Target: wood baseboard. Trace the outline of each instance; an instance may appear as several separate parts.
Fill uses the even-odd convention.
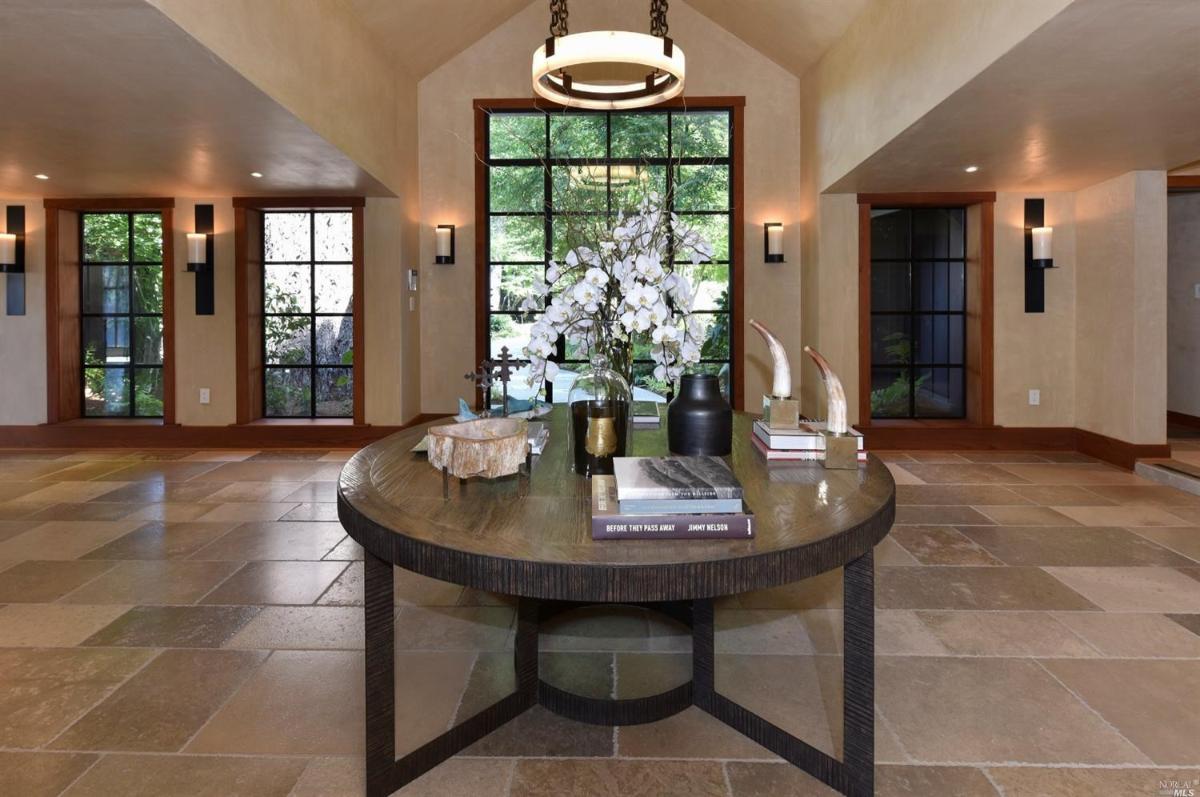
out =
[[[34,426],[0,426],[0,448],[59,448],[63,449],[122,448],[258,449],[267,448],[358,448],[412,426],[447,416],[436,414],[420,414],[402,426],[338,424],[272,423],[222,426],[192,426],[132,423],[90,423],[85,421]]]
[[[265,448],[359,448],[408,427],[450,416],[443,414],[420,414],[402,426],[342,425],[270,423],[224,426],[191,426],[136,423],[73,422],[32,426],[0,426],[0,448],[59,448],[63,449],[120,448],[260,449]],[[964,425],[878,425],[861,426],[868,450],[1040,450],[1077,451],[1130,470],[1139,459],[1170,457],[1170,445],[1133,444],[1081,429],[1066,427],[975,427]]]
[[[1196,428],[1200,429],[1200,417],[1183,413],[1172,411],[1167,411],[1167,417],[1168,423],[1191,428]]]
[[[1085,430],[1071,427],[978,427],[966,425],[938,424],[891,425],[881,424],[857,427],[865,434],[867,450],[981,450],[1076,451],[1130,470],[1139,459],[1169,457],[1171,448],[1166,444],[1135,444]]]
[[[1074,429],[1069,427],[1013,427],[923,424],[919,425],[872,425],[857,427],[865,434],[867,450],[1075,450]]]
[[[1132,471],[1138,459],[1165,458],[1170,456],[1170,444],[1135,444],[1085,430],[1075,429],[1076,441],[1075,450]]]

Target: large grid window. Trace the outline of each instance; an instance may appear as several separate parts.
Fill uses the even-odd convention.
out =
[[[80,235],[81,269],[80,320],[81,324],[82,414],[86,417],[163,417],[163,241],[162,216],[158,213],[85,213],[81,214]]]
[[[590,239],[580,236],[580,230],[594,224],[610,224],[620,211],[633,211],[645,195],[656,191],[684,223],[697,230],[714,245],[713,262],[693,266],[690,261],[677,260],[696,292],[695,310],[704,330],[703,361],[696,370],[720,375],[727,391],[737,364],[731,361],[732,225],[732,110],[654,110],[623,112],[554,111],[490,111],[483,150],[488,173],[486,207],[487,298],[486,335],[490,356],[497,357],[504,346],[518,356],[539,313],[521,313],[519,306],[534,278],[542,278],[550,259],[562,260],[569,250]],[[585,365],[588,354],[560,338],[554,359],[562,365],[559,377],[546,387],[549,400],[565,401],[570,384]],[[648,345],[635,349],[634,380],[637,399],[668,399],[672,387],[655,379]],[[522,392],[516,380],[509,393],[524,398],[535,391]]]
[[[353,417],[353,227],[351,211],[288,211],[265,211],[263,223],[263,393],[264,416],[286,418]]]
[[[871,208],[871,414],[873,418],[964,418],[966,413],[966,242],[966,212],[964,208]]]

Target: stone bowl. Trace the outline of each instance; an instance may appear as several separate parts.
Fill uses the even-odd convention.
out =
[[[526,459],[528,443],[528,422],[522,419],[506,418],[485,418],[430,428],[428,432],[429,443],[428,454],[429,462],[440,471],[444,466],[453,477],[464,478],[478,476],[493,478],[515,474]]]

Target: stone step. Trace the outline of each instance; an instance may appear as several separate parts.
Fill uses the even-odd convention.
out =
[[[1147,459],[1138,461],[1135,465],[1135,473],[1149,480],[1194,494],[1200,495],[1200,467],[1173,459]]]

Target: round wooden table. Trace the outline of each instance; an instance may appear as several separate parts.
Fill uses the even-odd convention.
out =
[[[590,482],[570,471],[566,412],[558,407],[549,417],[552,436],[529,476],[459,483],[445,496],[442,474],[412,450],[430,423],[390,436],[356,453],[342,471],[338,491],[339,518],[351,537],[365,548],[366,756],[368,795],[388,795],[536,704],[583,722],[618,726],[656,721],[695,705],[844,794],[873,793],[873,548],[888,532],[894,518],[895,481],[876,457],[855,470],[829,470],[817,463],[767,463],[750,442],[753,416],[735,412],[732,464],[757,523],[753,539],[697,541],[591,540]],[[844,759],[836,760],[715,692],[712,598],[791,583],[840,567],[844,568]],[[514,661],[518,686],[514,693],[400,759],[395,759],[393,564],[429,577],[520,598]],[[693,681],[652,697],[629,700],[603,700],[573,695],[538,677],[538,629],[541,622],[562,611],[597,603],[637,604],[661,611],[690,626],[693,634]],[[633,456],[666,455],[666,428],[634,431]]]

